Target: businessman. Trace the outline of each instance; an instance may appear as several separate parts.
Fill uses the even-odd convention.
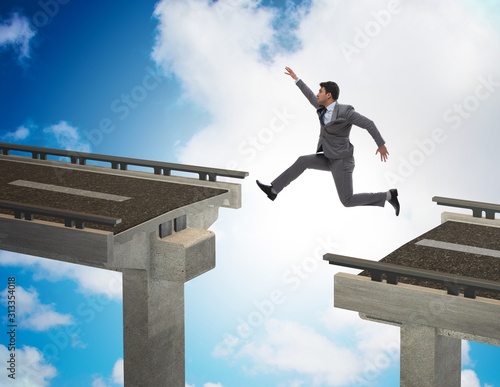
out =
[[[296,162],[286,170],[269,185],[263,184],[257,179],[257,184],[270,200],[274,200],[280,192],[307,169],[313,169],[332,172],[333,177],[340,200],[344,206],[349,207],[368,205],[384,207],[387,201],[395,208],[396,217],[400,211],[400,204],[398,200],[398,191],[394,188],[386,192],[353,194],[353,185],[352,176],[355,165],[353,154],[354,147],[350,142],[349,135],[353,125],[366,129],[374,140],[377,146],[376,154],[380,155],[381,161],[385,162],[389,154],[385,142],[373,121],[356,112],[352,106],[337,103],[340,91],[337,83],[329,81],[320,83],[320,89],[316,95],[295,73],[290,67],[285,67],[285,74],[290,76],[304,95],[317,111],[320,123],[320,133],[316,153],[299,157]]]

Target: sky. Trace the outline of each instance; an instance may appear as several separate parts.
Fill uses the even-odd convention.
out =
[[[251,174],[242,183],[243,207],[237,210],[221,209],[212,229],[217,235],[217,268],[186,283],[186,387],[212,387],[399,386],[399,328],[361,320],[356,313],[333,308],[333,274],[356,271],[329,265],[321,259],[326,252],[377,260],[440,223],[440,214],[447,209],[432,202],[433,195],[497,203],[500,184],[498,163],[500,83],[500,3],[496,1],[448,0],[422,1],[336,0],[284,1],[228,0],[169,0],[140,2],[45,0],[0,2],[0,141],[247,171]],[[15,277],[20,317],[18,341],[19,363],[17,386],[123,386],[123,349],[121,276],[117,273],[0,251],[0,303],[5,311],[7,278]],[[308,170],[271,202],[255,186],[256,178],[268,184],[301,155],[315,153],[318,131],[316,113],[283,70],[288,65],[314,90],[325,80],[337,81],[341,89],[339,102],[353,105],[357,111],[373,120],[383,135],[390,155],[386,164],[375,155],[376,145],[364,129],[353,128],[351,135],[356,161],[354,184],[355,192],[399,190],[402,214],[395,218],[393,208],[343,208],[329,174]],[[466,341],[462,342],[462,387],[500,387],[500,374],[497,369],[500,348]],[[5,334],[0,341],[0,360],[8,357]],[[6,378],[5,369],[0,376],[3,385]]]

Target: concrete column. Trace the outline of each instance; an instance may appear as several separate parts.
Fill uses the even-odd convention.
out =
[[[149,328],[148,319],[148,290],[147,272],[144,270],[126,269],[122,269],[123,293],[123,318],[124,352],[124,377],[125,385],[145,385],[149,371],[147,366],[149,362],[149,357],[147,345],[148,332]]]
[[[185,387],[185,347],[184,324],[184,283],[161,280],[149,279],[146,271],[125,269],[123,273],[123,308],[124,330],[124,378],[126,386],[146,386]]]
[[[459,387],[461,382],[461,339],[437,335],[437,329],[432,327],[426,326],[407,324],[401,324],[400,387]]]
[[[144,386],[149,387],[185,387],[185,359],[184,284],[189,280],[215,267],[215,236],[213,232],[201,229],[188,228],[160,239],[155,231],[139,241],[145,246],[137,248],[138,237],[120,249],[122,262],[126,262],[129,267],[121,269],[123,277],[123,315],[124,337],[124,379],[126,387]]]

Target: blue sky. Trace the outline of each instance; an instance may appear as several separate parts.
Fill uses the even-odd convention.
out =
[[[409,240],[439,224],[441,211],[430,199],[435,195],[497,203],[500,186],[497,166],[500,70],[500,8],[495,1],[373,1],[313,0],[309,1],[197,0],[143,1],[130,5],[120,1],[3,1],[0,5],[0,141],[244,170],[251,173],[243,184],[243,207],[238,210],[220,210],[219,218],[212,228],[217,234],[217,268],[186,284],[186,384],[195,387],[312,386],[350,386],[353,375],[376,387],[399,385],[399,357],[391,348],[399,346],[399,329],[360,320],[357,314],[332,308],[332,275],[340,270],[320,261],[326,251],[378,260]],[[23,326],[18,337],[21,352],[30,365],[21,376],[33,386],[118,386],[123,384],[120,276],[112,273],[0,251],[1,278],[16,276]],[[352,140],[356,147],[355,190],[386,190],[397,186],[403,206],[399,219],[387,208],[343,208],[336,197],[331,178],[319,172],[306,173],[271,203],[256,190],[254,180],[270,181],[300,155],[315,152],[317,130],[314,112],[283,71],[288,64],[315,90],[320,81],[333,79],[341,86],[340,102],[353,104],[359,112],[373,119],[386,140],[391,157],[386,165],[376,160],[374,143],[364,131],[353,129]],[[463,343],[463,387],[500,387],[500,376],[492,359],[499,359],[500,348],[473,343]],[[382,365],[373,369],[374,359],[383,359]],[[7,353],[0,341],[0,359]]]

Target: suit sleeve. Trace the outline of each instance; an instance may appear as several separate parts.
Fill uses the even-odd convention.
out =
[[[378,147],[379,147],[385,144],[385,141],[373,121],[362,115],[356,112],[351,106],[347,114],[347,120],[352,124],[367,130],[376,143]]]
[[[299,79],[296,84],[297,86],[308,100],[317,110],[319,107],[315,93],[300,79]]]

